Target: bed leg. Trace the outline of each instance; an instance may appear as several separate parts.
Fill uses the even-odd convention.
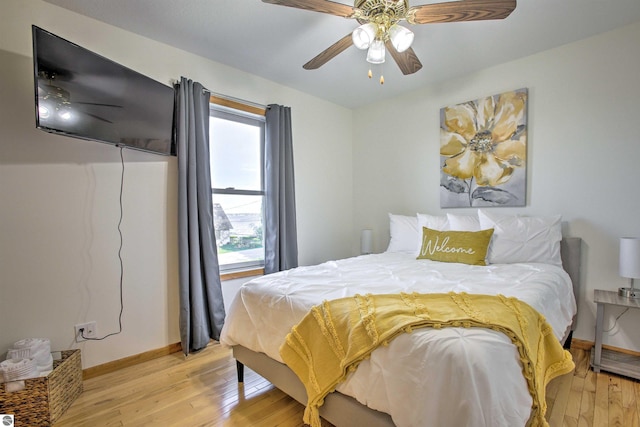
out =
[[[240,362],[236,360],[237,376],[239,384],[244,382],[244,365]]]
[[[570,331],[565,342],[563,346],[564,349],[569,350],[571,347],[572,337],[573,331]]]

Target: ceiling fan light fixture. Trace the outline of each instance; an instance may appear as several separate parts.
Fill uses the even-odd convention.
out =
[[[395,24],[389,28],[389,36],[390,40],[396,51],[400,53],[405,51],[410,48],[414,39],[414,33],[410,30],[405,27]]]
[[[369,48],[369,47],[375,39],[376,34],[377,30],[376,24],[369,22],[358,27],[352,32],[352,36],[353,44],[359,49],[363,50]]]
[[[411,25],[470,21],[505,19],[515,10],[517,0],[444,0],[413,6],[409,6],[409,0],[353,0],[353,7],[341,1],[319,0],[262,0],[263,2],[333,15],[356,20],[361,26],[349,33],[303,65],[304,70],[312,70],[317,69],[352,45],[356,45],[360,49],[370,49],[366,59],[372,63],[384,63],[384,48],[378,47],[371,49],[371,44],[378,40],[377,44],[389,42],[393,59],[404,75],[413,74],[422,68],[422,64],[411,47],[414,36],[412,32],[402,27],[394,27],[399,22],[404,21]],[[365,31],[375,28],[375,35],[374,39]]]
[[[386,51],[385,46],[383,41],[379,39],[375,39],[369,47],[367,54],[367,59],[366,57],[367,62],[374,64],[380,64],[385,62],[385,57]]]

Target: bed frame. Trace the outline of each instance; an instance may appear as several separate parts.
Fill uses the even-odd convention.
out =
[[[258,353],[238,345],[233,347],[233,354],[237,364],[238,382],[244,382],[243,374],[245,365],[269,381],[275,386],[302,404],[307,405],[307,395],[304,387],[294,372],[285,365],[268,357],[263,353]],[[334,391],[326,397],[323,404],[320,408],[320,416],[336,426],[365,427],[395,427],[390,415],[371,409],[351,397]],[[563,267],[572,280],[574,294],[578,302],[579,298],[581,253],[582,239],[575,237],[564,237],[561,243],[561,252]],[[563,341],[564,348],[570,348],[572,334],[576,327],[577,314],[566,332]]]

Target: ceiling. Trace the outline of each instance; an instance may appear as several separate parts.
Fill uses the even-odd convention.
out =
[[[257,0],[72,0],[44,0],[50,3],[144,36],[350,108],[355,108],[476,71],[640,21],[640,0],[519,0],[515,11],[505,20],[415,25],[407,25],[415,34],[413,48],[424,67],[415,74],[404,76],[390,57],[384,65],[373,67],[374,79],[367,79],[368,64],[365,60],[366,53],[352,46],[316,71],[303,70],[302,65],[358,26],[357,21],[332,15],[268,4]],[[438,2],[433,0],[410,0],[410,6]],[[385,84],[379,85],[377,75],[384,74]],[[334,0],[340,3],[354,5],[349,0]]]

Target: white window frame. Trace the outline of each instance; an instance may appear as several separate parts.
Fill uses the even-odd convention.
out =
[[[264,113],[260,114],[254,111],[261,111],[249,106],[245,109],[236,108],[217,102],[216,98],[212,97],[210,104],[210,116],[252,125],[259,125],[261,137],[260,150],[260,164],[264,165],[264,155],[265,125],[266,121]],[[232,187],[228,188],[217,188],[212,186],[212,198],[214,194],[262,196],[262,202],[263,206],[262,213],[262,219],[263,239],[264,241],[264,227],[265,223],[264,212],[265,191],[264,182],[264,168],[260,169],[261,190],[253,190],[237,189]],[[264,254],[261,260],[244,262],[229,264],[219,265],[221,274],[230,275],[248,270],[252,271],[264,268]],[[234,106],[242,107],[234,102]]]

